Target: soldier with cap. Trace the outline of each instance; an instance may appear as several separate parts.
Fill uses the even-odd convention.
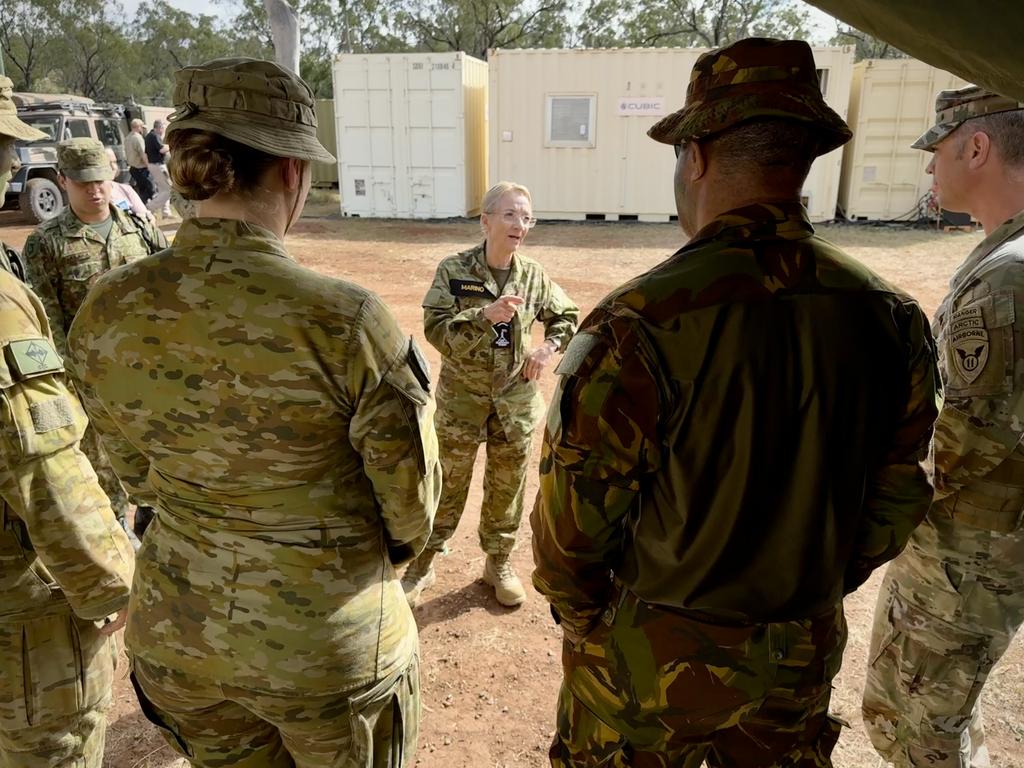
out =
[[[433,534],[423,553],[410,565],[402,579],[411,606],[435,580],[433,561],[454,534],[466,503],[475,458],[481,442],[486,444],[483,503],[480,511],[479,542],[486,555],[483,577],[501,604],[511,608],[525,602],[525,592],[509,561],[523,514],[526,479],[534,431],[544,412],[538,380],[556,354],[568,342],[578,321],[578,308],[538,262],[521,253],[520,246],[535,223],[529,191],[522,185],[500,181],[483,196],[480,221],[485,240],[473,248],[443,260],[423,301],[425,335],[442,354],[436,421],[444,481]],[[533,324],[543,324],[544,342],[531,350]]]
[[[198,216],[182,223],[171,248],[100,277],[70,328],[69,346],[87,407],[129,489],[155,503],[159,512],[139,554],[126,635],[136,689],[145,714],[195,767],[232,766],[411,766],[418,733],[419,699],[417,629],[394,569],[420,553],[429,536],[440,484],[428,370],[419,349],[376,295],[352,283],[324,276],[295,264],[281,241],[300,216],[310,186],[312,161],[335,162],[317,139],[313,93],[296,75],[272,62],[233,57],[186,68],[175,73],[174,107],[168,134],[171,176],[186,198],[198,201]]]
[[[935,500],[923,524],[914,533],[905,551],[888,567],[876,608],[862,714],[872,743],[884,759],[900,767],[975,768],[990,765],[983,732],[980,699],[985,682],[1024,619],[1024,349],[1020,348],[1024,325],[1024,104],[975,86],[940,93],[936,101],[936,124],[912,146],[934,153],[928,168],[938,200],[944,209],[968,213],[983,225],[986,236],[957,269],[933,322],[946,398],[935,426],[934,454]]]
[[[66,332],[92,284],[100,275],[113,268],[139,259],[166,246],[166,238],[155,225],[119,208],[111,202],[112,169],[104,147],[99,141],[89,138],[75,138],[58,144],[58,183],[68,196],[68,205],[58,216],[43,223],[27,238],[24,251],[28,280],[43,303],[59,353],[66,358]],[[83,437],[82,447],[92,464],[119,520],[126,526],[129,501],[94,430],[90,426]],[[141,505],[135,516],[135,534],[141,538],[153,513],[147,506]]]
[[[538,501],[533,513],[535,585],[549,600],[564,632],[563,680],[550,759],[553,766],[643,765],[648,766],[829,766],[841,725],[828,715],[831,682],[840,667],[846,635],[842,598],[898,553],[926,511],[933,491],[924,463],[940,396],[934,347],[924,315],[915,301],[815,234],[799,199],[812,159],[847,142],[851,131],[821,97],[812,51],[805,42],[749,39],[703,54],[693,68],[684,108],[653,125],[649,136],[676,148],[675,192],[680,223],[691,239],[673,257],[609,294],[584,321],[555,372],[561,376],[546,426]]]
[[[44,310],[36,296],[6,269],[6,262],[0,265],[0,595],[0,766],[6,768],[101,767],[116,652],[111,635],[123,624],[133,564],[131,545],[115,520],[108,501],[79,445],[86,423],[85,414],[67,385],[62,361],[54,348]],[[17,118],[10,80],[0,76],[0,200],[5,192],[13,158],[11,146],[15,140],[35,141],[46,137]]]

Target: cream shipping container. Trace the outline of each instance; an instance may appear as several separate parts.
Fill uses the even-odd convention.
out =
[[[476,214],[487,183],[487,64],[462,53],[398,53],[394,54],[338,54],[333,65],[334,102],[341,209],[347,215],[394,218],[435,218],[458,217]]]
[[[931,185],[931,178],[924,172],[932,154],[911,148],[911,144],[934,123],[934,98],[940,90],[962,87],[968,83],[954,75],[915,59],[864,60],[854,66],[849,108],[849,121],[855,137],[844,148],[843,171],[839,199],[840,211],[849,220],[867,220],[916,219]]]
[[[647,138],[647,129],[663,116],[682,107],[692,66],[704,49],[648,48],[577,50],[547,49],[494,50],[489,59],[490,179],[506,179],[525,184],[531,190],[535,214],[542,218],[569,219],[599,218],[665,221],[676,214],[673,189],[674,150]],[[825,99],[844,118],[847,110],[854,55],[852,47],[818,47],[813,50]],[[834,219],[839,185],[841,150],[836,150],[815,161],[802,193],[813,221]]]

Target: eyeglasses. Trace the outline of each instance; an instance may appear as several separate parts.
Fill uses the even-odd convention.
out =
[[[507,211],[501,214],[502,221],[507,225],[513,226],[517,223],[528,230],[537,224],[537,219],[530,215],[521,215],[511,211]]]

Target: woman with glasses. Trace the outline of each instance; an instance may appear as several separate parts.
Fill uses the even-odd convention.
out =
[[[424,552],[411,563],[402,580],[410,605],[415,606],[422,592],[434,582],[433,560],[453,534],[463,512],[479,443],[486,443],[486,462],[479,530],[480,544],[487,556],[483,576],[502,605],[515,606],[526,600],[523,588],[509,562],[522,516],[524,489],[533,432],[544,410],[537,382],[557,352],[564,347],[577,326],[578,308],[538,263],[518,251],[534,223],[530,193],[524,186],[502,181],[487,191],[482,201],[480,222],[484,240],[477,247],[442,260],[423,302],[426,338],[442,355],[435,419],[443,474],[442,494],[432,533]],[[544,326],[544,342],[531,350],[531,331],[536,321]]]

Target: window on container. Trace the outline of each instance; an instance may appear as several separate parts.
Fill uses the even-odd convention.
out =
[[[816,71],[818,77],[820,89],[823,96],[827,96],[829,80],[829,74],[830,70],[827,68],[818,68]]]
[[[596,99],[594,95],[576,96],[553,96],[547,96],[547,144],[551,146],[567,146],[594,147],[594,126]]]

